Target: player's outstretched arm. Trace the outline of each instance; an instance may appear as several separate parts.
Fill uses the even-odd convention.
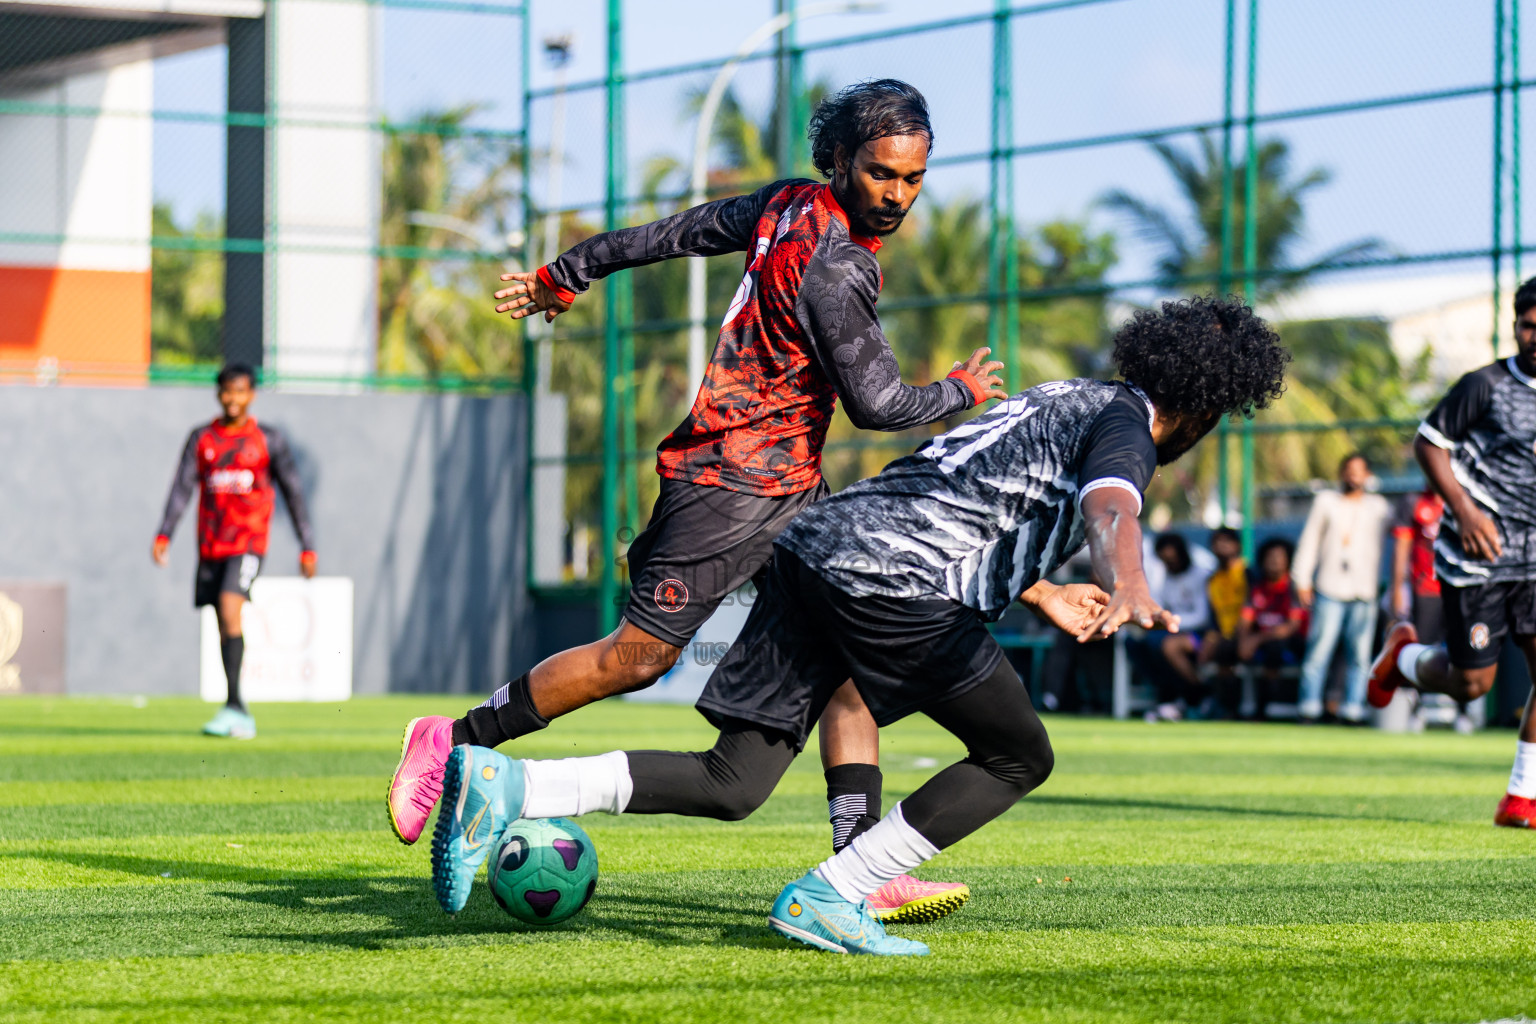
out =
[[[1111,635],[1129,621],[1148,629],[1160,626],[1172,632],[1178,632],[1179,618],[1162,608],[1151,595],[1142,564],[1142,537],[1137,517],[1140,505],[1136,495],[1126,487],[1108,486],[1095,488],[1082,497],[1082,512],[1094,576],[1110,592],[1109,602],[1077,636],[1079,643]]]
[[[184,446],[173,480],[157,535],[152,545],[152,560],[161,567],[167,565],[170,536],[190,500],[198,480],[197,443],[201,427],[190,434]]]
[[[1008,397],[997,374],[1004,364],[986,359],[991,349],[976,349],[963,367],[957,365],[947,379],[923,386],[908,385],[902,382],[897,359],[880,325],[875,306],[880,287],[878,267],[871,256],[852,246],[817,253],[806,266],[796,302],[796,319],[810,341],[851,422],[860,429],[897,431],[941,420],[991,399]]]
[[[767,203],[789,182],[780,180],[750,194],[705,203],[649,224],[598,234],[575,245],[546,266],[534,271],[500,275],[509,286],[494,293],[497,312],[519,319],[542,312],[547,322],[571,308],[576,298],[598,280],[620,270],[685,256],[707,256],[746,250],[751,245],[759,219]]]
[[[295,531],[301,543],[300,571],[308,579],[315,575],[317,563],[312,525],[292,452],[284,434],[274,428],[264,426],[273,481],[281,491],[289,509]]]
[[[1415,440],[1415,455],[1427,477],[1451,510],[1459,527],[1463,546],[1467,554],[1484,561],[1495,561],[1502,553],[1502,544],[1495,524],[1472,500],[1455,476],[1449,451],[1420,434]]]

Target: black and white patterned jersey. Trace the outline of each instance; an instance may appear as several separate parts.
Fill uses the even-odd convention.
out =
[[[1085,541],[1080,499],[1100,486],[1125,487],[1141,498],[1157,467],[1152,431],[1153,406],[1142,392],[1124,383],[1077,379],[1043,384],[1018,393],[992,411],[939,436],[913,454],[894,461],[874,477],[855,484],[799,513],[777,541],[828,581],[851,595],[949,599],[976,610],[984,619],[997,620],[1013,600],[1076,553]]]
[[[1514,356],[1465,375],[1429,414],[1419,428],[1420,436],[1450,452],[1454,474],[1475,504],[1492,518],[1501,538],[1503,553],[1494,563],[1475,559],[1464,552],[1453,510],[1447,505],[1435,548],[1435,572],[1443,582],[1457,586],[1536,579],[1536,380],[1521,371]]]

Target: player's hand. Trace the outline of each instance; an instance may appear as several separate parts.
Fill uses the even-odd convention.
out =
[[[1002,399],[1009,397],[997,372],[1005,367],[1001,361],[985,360],[992,350],[986,346],[975,350],[963,364],[957,360],[951,371],[963,369],[977,380],[987,399],[996,398]]]
[[[1410,613],[1408,594],[1405,587],[1392,587],[1390,605],[1392,614],[1395,620],[1407,621]]]
[[[307,579],[311,579],[315,577],[317,570],[317,559],[313,552],[306,552],[301,555],[299,565],[300,571],[302,576]]]
[[[1463,549],[1474,558],[1485,561],[1495,561],[1502,553],[1502,544],[1496,527],[1492,520],[1479,509],[1469,503],[1466,508],[1456,512],[1456,517],[1459,524]]]
[[[1297,589],[1297,597],[1302,606],[1309,609],[1313,606],[1315,595],[1313,588],[1299,586]]]
[[[503,282],[512,282],[508,287],[494,293],[494,298],[505,301],[495,307],[497,313],[509,313],[512,319],[520,319],[542,311],[546,322],[552,322],[555,317],[571,309],[571,304],[563,301],[539,279],[536,272],[519,272],[499,275]]]
[[[168,556],[169,540],[165,538],[157,538],[154,541],[152,547],[152,559],[157,566],[163,567],[168,564]]]
[[[1124,624],[1133,623],[1147,630],[1160,627],[1172,632],[1178,632],[1179,617],[1161,607],[1152,597],[1144,578],[1118,587],[1111,596],[1109,602],[1076,637],[1080,643],[1113,635]]]
[[[1048,622],[1066,632],[1077,635],[1083,632],[1109,605],[1110,595],[1094,584],[1068,584],[1055,587],[1033,606],[1036,612]]]

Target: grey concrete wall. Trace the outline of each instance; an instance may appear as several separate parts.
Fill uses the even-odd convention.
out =
[[[261,392],[252,414],[285,430],[293,444],[314,518],[321,575],[349,575],[355,582],[355,692],[432,691],[488,693],[529,662],[532,613],[525,587],[525,414],[519,397],[469,398],[447,395],[320,395]],[[191,606],[196,551],[194,502],[175,532],[168,568],[156,568],[148,555],[179,453],[189,431],[219,413],[211,388],[112,389],[0,387],[0,578],[65,582],[68,587],[68,690],[80,693],[196,693],[198,689],[198,619]],[[298,547],[286,510],[279,503],[264,573],[296,575]]]

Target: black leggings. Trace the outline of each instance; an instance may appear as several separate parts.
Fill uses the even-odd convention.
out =
[[[1018,677],[1005,658],[990,676],[962,695],[926,708],[925,713],[966,745],[968,757],[938,773],[901,803],[905,820],[937,848],[946,848],[999,815],[1049,777],[1054,759],[1049,739]],[[763,804],[798,752],[788,735],[744,722],[722,730],[713,749],[702,752],[631,751],[627,754],[633,786],[628,813],[670,813],[739,821]]]

